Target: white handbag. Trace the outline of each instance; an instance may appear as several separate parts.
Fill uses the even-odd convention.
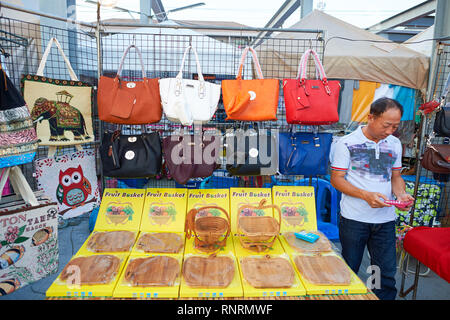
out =
[[[197,53],[194,47],[189,44],[184,53],[180,70],[175,78],[167,78],[159,80],[160,94],[162,102],[163,110],[168,120],[186,125],[191,125],[194,123],[204,123],[210,121],[216,111],[220,95],[221,85],[205,81],[202,73]],[[182,76],[183,68],[186,56],[191,48],[194,53],[196,61],[198,77],[199,80],[183,79]]]

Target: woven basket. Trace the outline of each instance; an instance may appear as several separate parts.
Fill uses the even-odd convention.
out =
[[[117,215],[107,214],[107,220],[109,220],[109,222],[116,225],[119,224],[125,224],[129,217],[126,215]]]
[[[188,239],[193,235],[195,238],[195,247],[202,251],[209,252],[217,250],[226,245],[226,241],[230,233],[230,219],[227,211],[220,207],[216,206],[204,206],[206,207],[194,208],[189,211],[186,217],[185,232]],[[201,210],[205,210],[208,209],[219,209],[227,218],[212,216],[195,218]]]
[[[263,210],[270,208],[275,208],[278,212],[278,221],[274,218],[270,216],[242,216],[238,217],[237,229],[240,242],[244,248],[260,251],[264,250],[273,246],[274,243],[279,234],[280,230],[281,216],[281,211],[279,207],[275,205],[265,205],[266,200],[262,199],[258,206],[247,205],[241,206],[238,210],[238,212],[246,208]]]

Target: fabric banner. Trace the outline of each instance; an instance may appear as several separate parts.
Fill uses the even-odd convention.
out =
[[[100,194],[95,166],[96,163],[94,150],[85,150],[59,156],[51,157],[35,161],[36,167],[36,176],[38,189],[43,190],[45,194],[58,203],[58,210],[60,215],[65,219],[72,218],[91,211],[100,204]]]
[[[32,206],[24,201],[19,199],[15,196],[5,197],[2,201],[0,209],[0,217],[2,222],[0,225],[0,296],[9,294],[22,287],[45,277],[58,271],[59,259],[58,234],[58,221],[57,206],[49,199],[41,195],[38,191],[35,195],[38,204]]]

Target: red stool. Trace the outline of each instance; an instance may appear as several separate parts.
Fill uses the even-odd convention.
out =
[[[406,233],[403,243],[403,248],[405,252],[412,256],[417,260],[414,283],[410,288],[404,291],[405,269],[402,275],[402,282],[399,296],[402,297],[406,296],[413,289],[413,299],[416,299],[416,295],[417,291],[420,263],[426,266],[433,271],[439,276],[450,283],[450,228],[415,227]]]

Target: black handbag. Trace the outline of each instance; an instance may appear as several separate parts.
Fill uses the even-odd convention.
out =
[[[278,153],[277,138],[275,134],[268,130],[257,130],[251,129],[247,130],[241,129],[229,129],[225,134],[224,143],[226,154],[226,169],[231,176],[250,176],[273,175],[277,173],[278,169]]]
[[[136,135],[122,135],[119,130],[112,132],[105,132],[102,141],[100,148],[100,155],[102,163],[103,174],[104,176],[120,178],[139,178],[152,177],[160,173],[162,164],[162,152],[160,136],[158,132],[145,133]]]
[[[440,137],[450,137],[450,103],[448,103],[443,107],[441,107],[439,111],[436,113],[434,125],[433,128],[434,133],[435,131],[435,136]]]

